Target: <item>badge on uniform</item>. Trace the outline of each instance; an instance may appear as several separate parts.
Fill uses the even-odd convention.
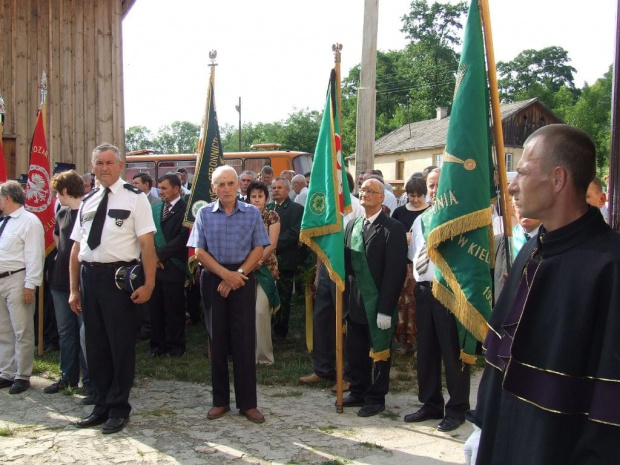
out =
[[[114,219],[117,227],[121,227],[122,226],[125,219],[129,218],[130,214],[130,210],[110,209],[108,212],[108,216]]]

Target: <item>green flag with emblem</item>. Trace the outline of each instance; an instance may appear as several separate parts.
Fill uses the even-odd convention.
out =
[[[193,179],[191,192],[190,192],[184,219],[184,225],[187,227],[192,227],[197,213],[200,208],[210,202],[214,201],[216,198],[215,194],[211,191],[211,175],[215,169],[223,164],[223,153],[218,122],[215,107],[213,84],[213,79],[210,78],[207,96],[207,103],[203,127],[203,136],[199,143],[195,174]]]
[[[335,282],[338,289],[343,291],[345,273],[343,215],[351,211],[350,193],[344,170],[344,161],[341,151],[340,126],[336,90],[336,72],[332,69],[325,107],[314,156],[307,198],[301,225],[300,240],[309,246],[320,258],[328,270],[331,279]]]
[[[492,180],[492,166],[489,130],[489,100],[481,21],[478,0],[471,1],[463,42],[462,53],[457,75],[446,145],[435,204],[432,211],[431,226],[427,243],[429,256],[436,266],[433,294],[456,316],[461,350],[461,360],[467,363],[474,363],[478,341],[483,341],[487,332],[487,321],[491,311],[492,285],[490,269],[493,261],[491,216]]]

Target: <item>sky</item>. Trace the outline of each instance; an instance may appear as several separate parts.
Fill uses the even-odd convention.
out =
[[[364,0],[174,0],[137,0],[123,21],[123,38],[125,126],[145,126],[154,132],[163,125],[179,120],[200,124],[204,115],[209,73],[209,50],[217,50],[215,73],[215,99],[220,127],[229,124],[238,127],[239,115],[235,107],[240,97],[242,124],[286,120],[288,115],[301,109],[322,110],[330,72],[334,62],[332,43],[343,44],[341,70],[344,79],[350,69],[361,61]],[[496,61],[509,61],[525,49],[539,49],[556,45],[568,50],[572,66],[576,68],[575,83],[580,88],[585,82],[592,84],[608,70],[614,59],[616,0],[518,0],[489,0]],[[402,50],[408,42],[402,29],[402,16],[408,12],[411,0],[379,0],[378,50]]]

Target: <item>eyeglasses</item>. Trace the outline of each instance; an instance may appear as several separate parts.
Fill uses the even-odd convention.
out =
[[[359,189],[359,194],[364,195],[366,195],[379,194],[380,192],[369,189],[365,189],[361,188],[363,189]]]

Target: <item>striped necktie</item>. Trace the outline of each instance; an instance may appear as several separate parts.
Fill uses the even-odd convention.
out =
[[[424,274],[428,269],[430,258],[429,260],[428,252],[426,244],[423,244],[417,259],[416,264],[416,270],[420,276]]]
[[[162,216],[162,220],[164,220],[170,215],[171,205],[169,202],[166,202],[164,206]]]

